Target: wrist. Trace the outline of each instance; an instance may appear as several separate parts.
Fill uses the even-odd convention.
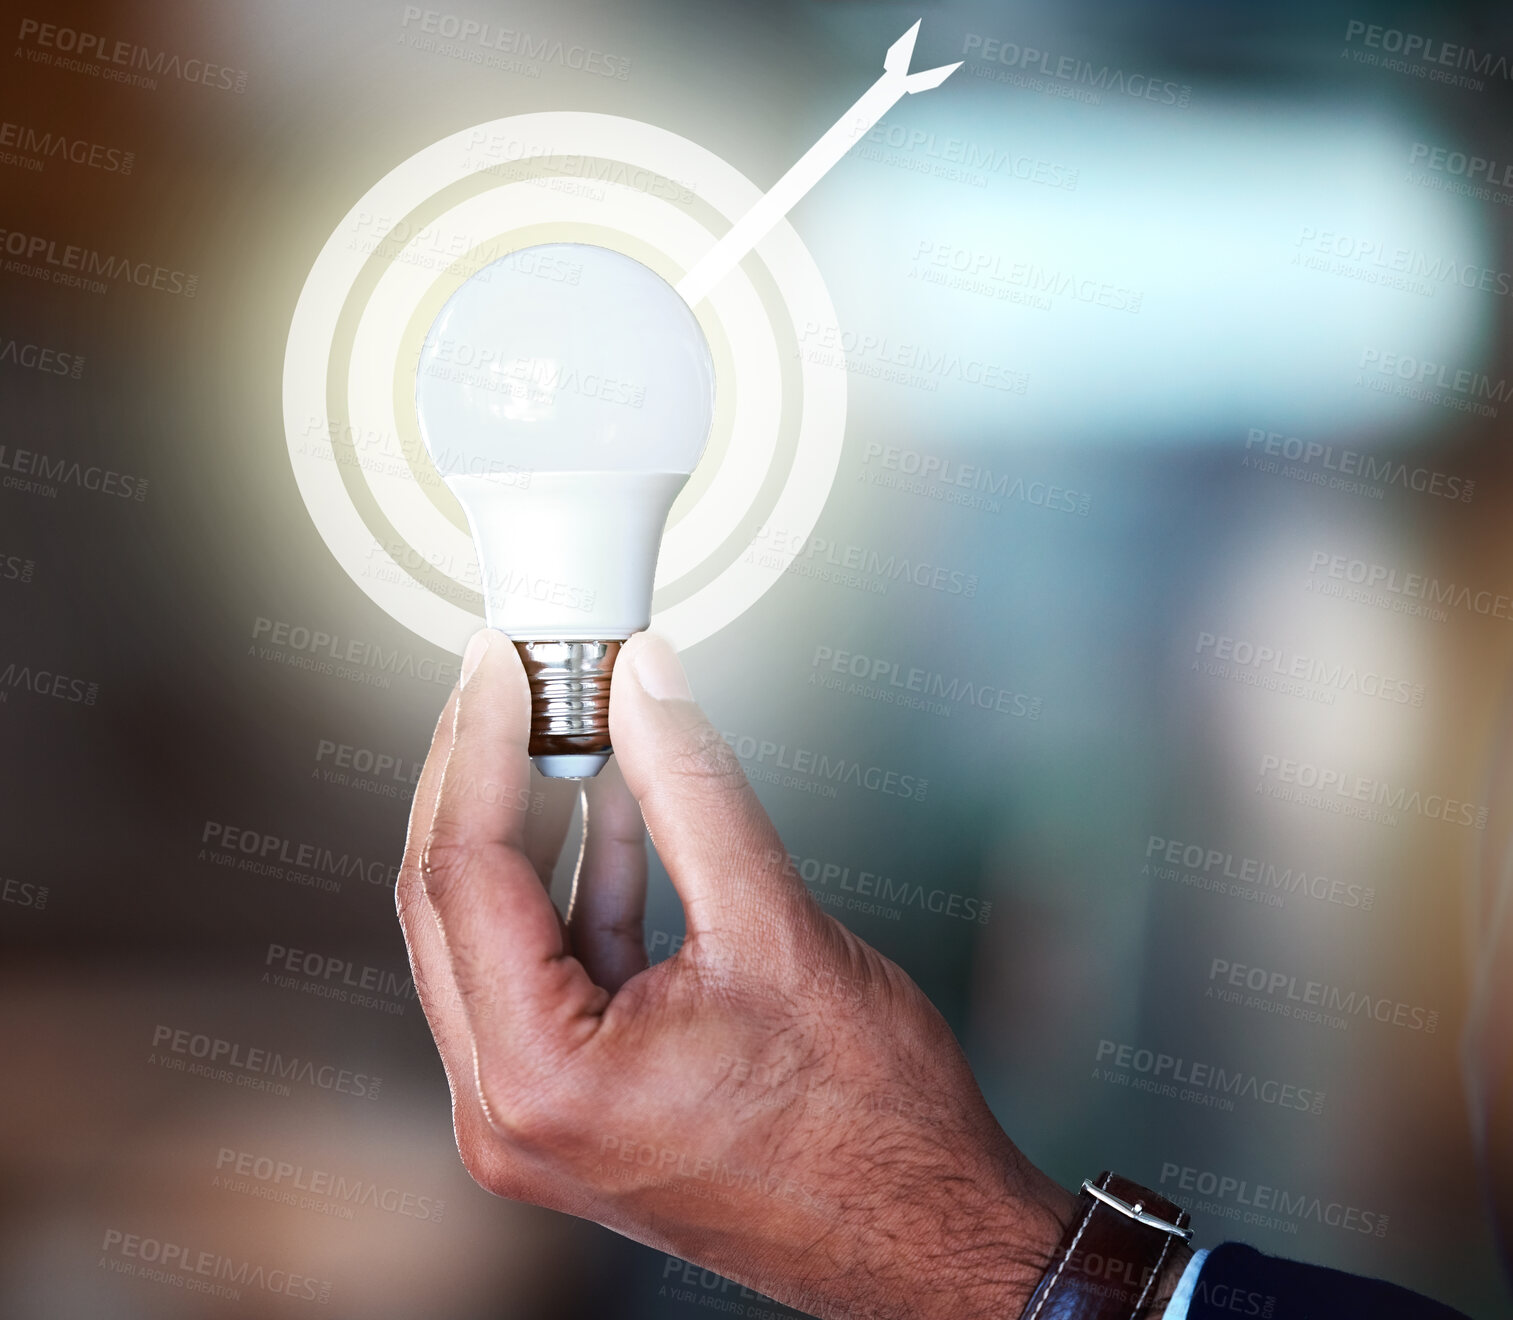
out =
[[[964,1232],[964,1246],[958,1250],[948,1271],[936,1276],[928,1292],[908,1314],[928,1320],[1019,1320],[1044,1276],[1061,1262],[1063,1240],[1071,1222],[1084,1214],[1080,1198],[1031,1168],[1017,1178],[1014,1190],[983,1210],[975,1231]],[[1169,1238],[1159,1269],[1152,1279],[1149,1270],[1136,1279],[1123,1270],[1117,1277],[1134,1283],[1126,1296],[1131,1302],[1149,1279],[1149,1293],[1132,1320],[1161,1320],[1194,1254],[1187,1242]],[[1087,1266],[1094,1265],[1094,1257],[1077,1256]],[[1101,1265],[1116,1263],[1098,1258]]]
[[[967,1198],[955,1223],[945,1222],[938,1267],[923,1271],[920,1288],[910,1313],[922,1320],[1017,1320],[1057,1251],[1063,1233],[1077,1210],[1077,1197],[1033,1168],[986,1196]]]
[[[1188,1244],[1187,1212],[1148,1189],[1106,1171],[1096,1181],[1084,1181],[1080,1197],[1062,1193],[1071,1203],[1071,1212],[1062,1219],[1064,1230],[1050,1251],[1042,1279],[1037,1277],[1028,1296],[1003,1299],[1016,1308],[1003,1314],[1016,1320],[1030,1304],[1035,1314],[1073,1314],[1135,1320],[1162,1320],[1194,1255]]]

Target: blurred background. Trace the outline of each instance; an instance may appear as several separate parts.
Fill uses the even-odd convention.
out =
[[[410,983],[392,900],[413,781],[458,658],[395,622],[337,565],[296,488],[280,398],[293,307],[318,252],[374,182],[437,139],[489,120],[546,109],[612,113],[682,134],[765,189],[874,81],[886,46],[923,14],[915,67],[965,62],[939,90],[901,100],[790,215],[836,305],[837,344],[799,326],[798,349],[845,363],[849,402],[840,468],[814,535],[756,605],[684,655],[696,693],[741,756],[816,896],[916,978],[958,1031],[995,1114],[1030,1157],[1067,1185],[1111,1166],[1190,1207],[1203,1245],[1237,1237],[1272,1252],[1388,1277],[1484,1318],[1507,1315],[1512,1180],[1513,534],[1513,17],[1504,6],[1065,4],[418,3],[5,4],[0,113],[0,1038],[0,1312],[27,1316],[660,1317],[796,1313],[590,1224],[488,1197],[459,1167],[442,1073]],[[655,864],[646,932],[653,959],[677,947],[682,917]],[[793,771],[797,752],[849,765],[855,777]]]

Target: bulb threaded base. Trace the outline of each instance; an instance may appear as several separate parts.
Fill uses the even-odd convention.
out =
[[[514,641],[530,684],[531,702],[530,755],[542,776],[576,779],[593,777],[603,767],[612,751],[609,730],[609,705],[612,670],[622,644],[620,640],[598,641]]]

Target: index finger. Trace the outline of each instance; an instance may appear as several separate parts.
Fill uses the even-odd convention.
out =
[[[608,998],[567,949],[561,920],[526,851],[525,819],[531,800],[529,753],[530,698],[526,676],[512,643],[503,634],[489,628],[474,636],[465,655],[453,737],[422,858],[421,872],[439,922],[479,1054],[480,1082],[489,1049],[578,1025],[593,1028]]]

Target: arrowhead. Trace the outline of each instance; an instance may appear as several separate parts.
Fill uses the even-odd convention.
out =
[[[910,75],[905,79],[905,92],[912,93],[933,89],[938,86],[961,66],[962,61],[945,66],[942,66]]]
[[[922,20],[916,20],[915,24],[890,46],[885,55],[884,66],[886,72],[895,73],[907,73],[915,42]]]
[[[905,33],[890,46],[885,55],[884,64],[885,73],[896,77],[903,76],[905,91],[914,92],[929,90],[938,86],[960,66],[960,62],[909,75],[908,70],[922,20],[918,20]]]

